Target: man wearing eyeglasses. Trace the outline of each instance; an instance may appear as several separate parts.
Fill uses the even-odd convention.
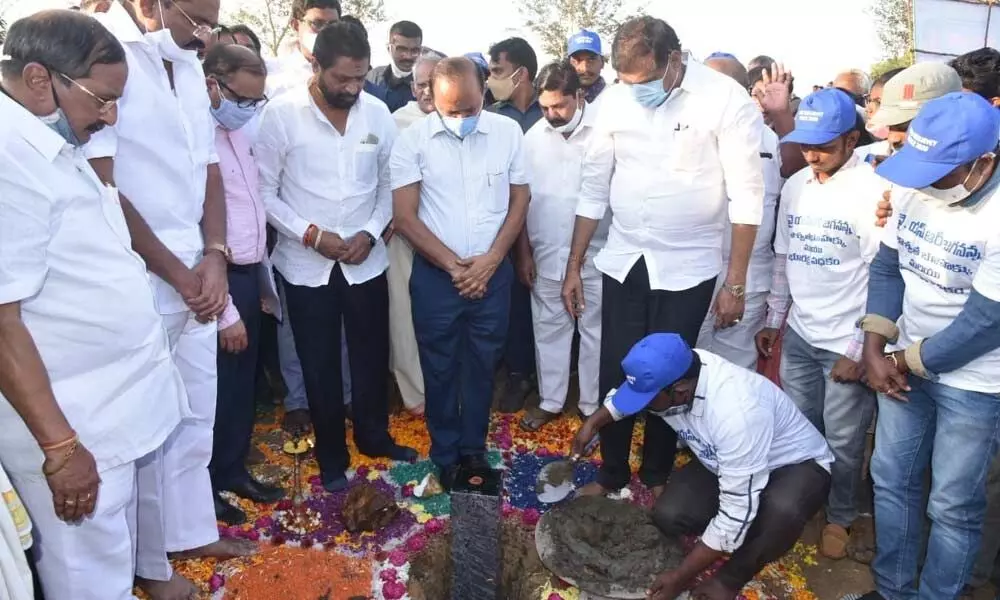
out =
[[[412,89],[414,66],[422,51],[422,31],[417,24],[409,21],[399,21],[390,27],[388,49],[391,56],[391,64],[378,67],[369,72],[367,80],[377,86],[390,111],[394,113],[415,99]]]
[[[319,32],[328,25],[339,21],[342,12],[339,0],[294,0],[292,4],[290,25],[296,39],[293,50],[269,65],[269,74],[267,82],[268,97],[275,98],[289,89],[295,88],[312,76],[313,49]]]
[[[170,552],[219,557],[240,556],[255,552],[255,544],[219,539],[209,471],[217,395],[217,321],[226,307],[228,294],[227,269],[231,254],[226,242],[226,204],[215,145],[215,127],[197,50],[207,45],[217,24],[220,0],[133,0],[111,4],[107,12],[94,15],[124,46],[129,72],[124,102],[118,103],[118,123],[95,134],[84,151],[102,180],[115,185],[135,210],[125,210],[135,247],[149,267],[154,296],[170,341],[172,354],[184,380],[188,398],[188,413],[165,445],[163,464],[163,494],[142,499],[162,503],[165,548]]]

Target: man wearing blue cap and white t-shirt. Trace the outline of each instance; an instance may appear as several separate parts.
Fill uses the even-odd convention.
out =
[[[857,492],[864,460],[865,436],[875,408],[875,396],[861,381],[861,333],[855,324],[865,311],[869,265],[878,248],[881,232],[876,226],[871,212],[883,194],[884,182],[853,153],[859,137],[854,101],[846,93],[830,87],[805,97],[795,117],[795,129],[781,141],[798,144],[808,165],[789,179],[782,192],[779,210],[767,328],[758,335],[758,347],[767,356],[787,313],[789,326],[783,341],[780,372],[783,388],[809,419],[824,434],[837,460],[832,469],[832,482],[820,552],[831,559],[845,558],[852,522],[858,517]]]
[[[607,85],[601,74],[605,64],[600,38],[597,33],[586,29],[582,29],[569,38],[567,55],[571,64],[579,76],[585,100],[592,105]]]
[[[871,267],[867,312],[861,324],[865,334],[864,359],[869,384],[880,393],[878,421],[871,469],[875,486],[875,519],[878,547],[872,565],[876,590],[862,597],[867,600],[907,598],[944,599],[958,598],[978,552],[985,506],[985,482],[990,463],[996,454],[1000,411],[1000,203],[996,155],[1000,114],[991,104],[976,94],[952,93],[927,103],[911,124],[905,146],[881,164],[876,172],[898,186],[892,198],[895,214],[886,225],[885,236]],[[932,522],[921,576],[917,576],[922,551],[924,484],[930,468],[931,488],[926,513]]]
[[[609,393],[603,407],[586,421],[573,442],[573,451],[579,454],[602,426],[646,410],[650,418],[661,417],[688,445],[699,460],[674,473],[654,507],[654,522],[669,536],[700,534],[701,539],[679,568],[659,575],[646,596],[653,600],[673,600],[702,572],[726,553],[733,554],[727,563],[694,591],[694,597],[715,600],[731,600],[765,565],[780,558],[794,546],[808,520],[822,507],[830,484],[830,466],[834,458],[822,437],[783,391],[767,379],[704,350],[692,350],[679,334],[658,333],[647,336],[632,348],[621,364],[627,380]]]

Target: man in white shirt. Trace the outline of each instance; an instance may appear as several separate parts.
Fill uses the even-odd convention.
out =
[[[389,259],[388,281],[390,322],[390,364],[405,407],[414,415],[423,415],[425,400],[424,385],[414,327],[409,285],[413,262],[413,249],[404,236],[392,236],[387,243]],[[400,132],[435,111],[431,88],[431,76],[434,68],[443,56],[431,50],[420,57],[413,69],[413,92],[416,99],[392,114],[394,120]]]
[[[693,590],[692,597],[713,600],[734,600],[742,588],[768,563],[778,560],[794,546],[808,522],[822,505],[830,484],[830,465],[834,459],[821,435],[777,386],[763,376],[734,365],[706,350],[693,351],[677,333],[657,333],[646,337],[633,347],[621,364],[626,380],[610,392],[602,408],[583,424],[573,443],[573,451],[580,454],[599,429],[645,410],[649,420],[662,419],[686,441],[698,460],[674,473],[652,512],[655,523],[668,536],[700,535],[700,539],[679,567],[659,575],[646,595],[651,600],[674,600],[697,576],[727,553],[732,556],[716,573]]]
[[[780,372],[783,388],[826,438],[836,458],[820,551],[832,560],[845,557],[851,523],[858,517],[857,498],[864,458],[865,436],[874,411],[875,397],[861,381],[861,335],[855,324],[864,313],[869,266],[878,248],[880,233],[872,218],[872,208],[881,196],[883,184],[873,171],[853,154],[858,138],[855,108],[850,96],[834,87],[808,95],[797,112],[795,130],[782,140],[798,144],[809,166],[791,177],[782,191],[775,245],[776,260],[766,328],[758,336],[760,349],[768,355],[788,312],[788,328],[783,339]]]
[[[417,455],[412,449],[396,445],[388,433],[388,296],[386,276],[388,257],[381,236],[392,216],[388,160],[397,130],[385,105],[361,90],[370,62],[370,47],[362,30],[348,23],[335,23],[321,30],[314,49],[317,72],[311,80],[277,98],[266,109],[256,145],[262,192],[269,221],[279,233],[272,260],[281,276],[296,347],[302,365],[323,485],[331,492],[345,488],[350,457],[347,447],[341,369],[341,328],[343,323],[353,364],[354,434],[359,451],[369,456],[411,461]]]
[[[578,375],[579,379],[579,411],[585,418],[597,410],[600,361],[601,318],[600,303],[602,292],[601,277],[592,260],[606,240],[610,220],[606,218],[591,242],[587,264],[583,268],[584,289],[592,309],[577,319],[563,308],[561,290],[572,236],[576,207],[580,194],[581,172],[585,152],[592,135],[597,106],[586,103],[578,73],[567,60],[544,66],[534,81],[537,99],[545,116],[526,133],[524,143],[525,156],[532,179],[532,196],[524,232],[519,238],[515,255],[518,277],[531,293],[531,306],[538,371],[540,407],[529,408],[520,423],[522,428],[534,432],[559,416],[565,404],[572,369],[571,360],[574,332],[579,331]]]
[[[175,365],[142,258],[132,249],[140,243],[129,233],[116,190],[100,181],[81,150],[94,133],[116,122],[115,106],[126,90],[126,53],[114,36],[92,18],[68,11],[44,11],[12,24],[0,61],[0,212],[0,431],[0,458],[32,518],[35,530],[37,566],[46,597],[88,600],[130,600],[135,576],[174,582],[152,590],[155,598],[187,598],[194,590],[189,582],[172,574],[163,545],[160,506],[138,501],[141,496],[161,496],[163,446],[184,417],[191,417],[180,372]]]
[[[771,275],[774,259],[773,240],[774,236],[777,202],[784,181],[781,176],[781,160],[778,136],[761,122],[761,144],[759,152],[763,168],[765,193],[763,215],[756,235],[748,269],[747,278],[744,315],[739,324],[723,329],[716,329],[714,315],[708,314],[703,322],[697,343],[698,348],[708,350],[736,364],[756,371],[758,360],[758,354],[754,340],[755,335],[763,328],[765,322],[767,293],[770,289]],[[717,57],[705,61],[707,66],[732,78],[746,90],[749,86],[746,69],[733,57]],[[730,256],[730,235],[725,235],[723,249],[723,266],[727,268]],[[715,286],[719,288],[723,284],[720,279]]]
[[[485,456],[495,368],[502,353],[508,324],[513,270],[506,256],[523,227],[529,195],[522,151],[523,135],[516,121],[483,110],[483,82],[474,63],[465,57],[443,59],[433,70],[432,87],[436,113],[402,132],[393,149],[391,166],[395,228],[410,242],[416,252],[410,284],[413,318],[427,398],[425,412],[431,440],[430,458],[440,470],[442,483],[449,488],[460,464],[470,470],[489,469]]]
[[[589,309],[581,275],[591,238],[610,207],[613,218],[607,243],[593,261],[603,278],[600,390],[605,393],[621,379],[620,361],[635,342],[654,331],[678,331],[693,347],[712,300],[718,276],[725,281],[712,306],[716,328],[732,327],[743,318],[748,265],[763,210],[764,189],[760,155],[761,115],[739,84],[695,61],[685,61],[677,35],[665,21],[651,17],[638,17],[621,26],[613,43],[612,59],[622,84],[606,89],[583,166],[581,194],[563,289],[565,308],[578,318]],[[602,467],[597,481],[583,493],[600,493],[625,487],[631,477],[628,462],[634,418],[611,424],[601,434]],[[640,479],[656,493],[662,490],[673,464],[677,436],[662,421],[650,420],[646,427]],[[720,274],[727,210],[732,227],[728,272]]]
[[[187,0],[147,2],[133,0],[126,4],[112,3],[108,12],[93,15],[123,44],[129,68],[125,102],[118,103],[118,123],[95,134],[84,150],[102,181],[118,186],[135,246],[150,268],[157,307],[166,327],[175,361],[183,377],[191,411],[164,446],[164,494],[162,498],[167,550],[202,556],[230,557],[255,552],[256,545],[245,540],[219,539],[208,465],[212,452],[217,389],[217,319],[228,301],[225,197],[214,143],[215,127],[197,49],[203,47],[218,19],[219,0]]]

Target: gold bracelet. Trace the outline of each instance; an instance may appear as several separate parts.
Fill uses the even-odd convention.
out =
[[[78,441],[78,436],[75,432],[72,436],[61,442],[45,445],[39,445],[43,452],[46,452],[55,450],[72,445],[73,444]]]
[[[890,361],[893,365],[893,366],[897,371],[899,368],[898,359],[896,358],[895,353],[890,353],[886,355],[886,359]]]
[[[69,461],[76,452],[79,446],[79,442],[74,441],[62,458],[62,462],[55,469],[47,468],[43,462],[42,472],[45,477],[50,477],[61,471],[67,466]]]
[[[318,251],[318,249],[323,234],[323,230],[318,230],[318,233],[317,233],[313,243],[313,248]]]

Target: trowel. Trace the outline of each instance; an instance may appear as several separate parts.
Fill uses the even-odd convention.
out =
[[[535,490],[539,500],[544,503],[549,504],[562,501],[574,491],[575,468],[580,459],[589,456],[599,444],[599,435],[595,435],[591,441],[586,445],[582,454],[575,454],[567,460],[558,460],[545,465],[541,470],[537,478]]]

